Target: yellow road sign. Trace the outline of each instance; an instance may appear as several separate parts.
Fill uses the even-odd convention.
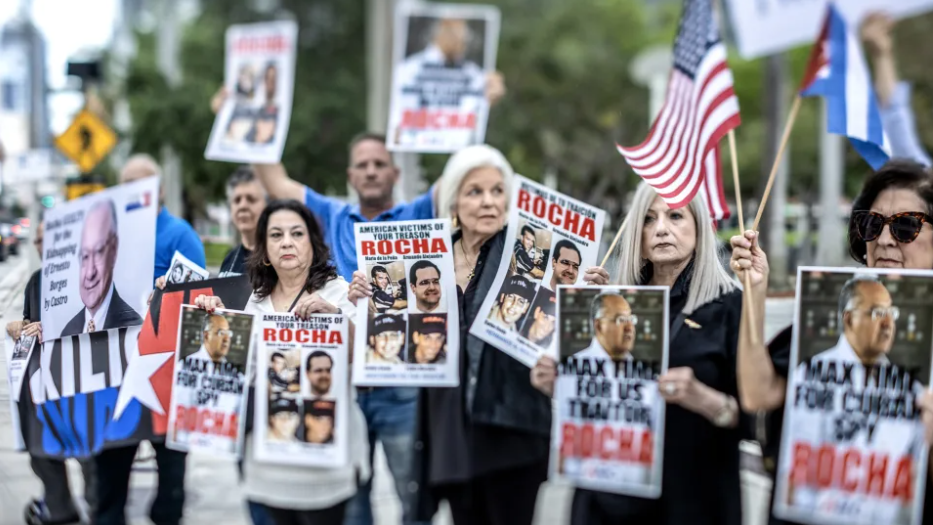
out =
[[[55,140],[55,144],[62,153],[77,164],[82,173],[89,173],[112,150],[118,140],[116,134],[104,123],[92,113],[83,109],[75,118],[67,130]]]
[[[75,182],[70,182],[66,184],[66,200],[70,201],[92,193],[96,193],[105,189],[105,185],[98,182],[83,182],[77,181]]]

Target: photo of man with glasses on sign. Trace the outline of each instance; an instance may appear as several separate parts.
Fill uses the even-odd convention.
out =
[[[572,242],[566,239],[562,239],[556,243],[551,251],[551,272],[550,279],[545,281],[545,286],[552,291],[556,291],[558,285],[574,285],[577,281],[582,260],[581,254],[579,248]]]
[[[604,357],[608,356],[614,361],[632,359],[631,353],[635,343],[635,327],[638,322],[637,316],[633,314],[630,304],[621,294],[614,292],[604,292],[594,298],[590,308],[593,338],[589,346],[574,355],[578,357]]]
[[[442,291],[441,273],[439,268],[429,260],[419,260],[410,265],[409,278],[408,284],[411,290],[408,305],[409,312],[415,314],[427,314],[431,313],[438,314],[447,312],[447,310]]]

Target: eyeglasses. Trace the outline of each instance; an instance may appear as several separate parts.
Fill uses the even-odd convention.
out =
[[[426,279],[417,282],[417,286],[422,287],[430,286],[431,285],[435,286],[439,286],[441,280],[437,279]]]
[[[915,241],[923,227],[923,223],[933,223],[933,218],[922,212],[905,212],[886,217],[879,213],[868,211],[858,211],[853,214],[853,220],[859,237],[866,242],[874,241],[881,236],[885,225],[889,225],[889,230],[892,236],[897,242],[906,244]]]
[[[564,259],[562,259],[558,261],[560,265],[569,266],[571,267],[575,270],[579,270],[580,266],[580,264],[575,262]]]
[[[219,330],[215,332],[217,336],[224,337],[232,337],[234,331],[230,330]]]
[[[618,326],[619,325],[626,324],[637,325],[638,321],[638,316],[633,314],[631,315],[620,315],[612,319],[607,319],[609,322]]]
[[[878,321],[886,317],[890,317],[893,321],[897,321],[899,317],[899,307],[877,307],[867,310],[850,309],[846,311],[855,311],[865,313],[870,313],[872,321]]]

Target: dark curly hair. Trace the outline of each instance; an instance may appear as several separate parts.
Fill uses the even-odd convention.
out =
[[[309,269],[305,291],[311,293],[320,290],[330,281],[339,277],[336,268],[330,261],[330,251],[324,241],[320,226],[306,206],[295,200],[272,200],[259,217],[256,234],[256,246],[246,262],[251,285],[257,298],[263,299],[270,294],[278,282],[278,276],[273,266],[267,264],[267,230],[271,215],[279,211],[292,211],[301,217],[307,228],[313,254],[313,261]]]
[[[858,233],[855,218],[858,211],[870,211],[875,201],[882,192],[889,189],[904,189],[913,191],[926,203],[925,210],[909,210],[925,212],[929,215],[933,215],[933,176],[923,165],[907,160],[893,160],[888,162],[866,180],[862,190],[853,203],[848,226],[848,243],[850,256],[858,263],[864,263],[867,252],[866,242],[861,239]]]

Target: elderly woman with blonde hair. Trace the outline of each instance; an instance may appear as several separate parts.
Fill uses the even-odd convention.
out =
[[[547,476],[551,414],[551,401],[529,383],[528,368],[499,350],[468,333],[484,299],[491,291],[499,263],[507,253],[505,228],[513,182],[513,168],[499,151],[485,144],[464,148],[449,159],[439,183],[438,212],[441,218],[451,217],[453,228],[453,247],[460,313],[460,386],[453,388],[422,389],[420,400],[414,469],[419,501],[416,509],[419,520],[431,520],[440,500],[448,500],[455,525],[531,525],[533,518],[538,489]],[[370,294],[365,274],[356,272],[351,290],[367,288],[362,294],[351,294],[351,301]],[[609,278],[602,269],[589,269],[584,277],[589,280]]]
[[[720,261],[717,241],[704,198],[698,195],[684,208],[672,209],[644,182],[635,193],[625,232],[620,243],[616,282],[621,285],[653,285],[670,287],[669,371],[659,378],[660,391],[667,403],[661,498],[654,500],[581,489],[575,491],[570,520],[573,525],[599,525],[613,523],[664,525],[738,525],[742,524],[739,473],[739,443],[746,425],[738,406],[735,370],[741,311],[741,292]],[[545,357],[532,370],[531,383],[550,396],[556,375],[556,363]],[[596,330],[619,325],[637,339],[635,322],[629,314],[593,320]]]

